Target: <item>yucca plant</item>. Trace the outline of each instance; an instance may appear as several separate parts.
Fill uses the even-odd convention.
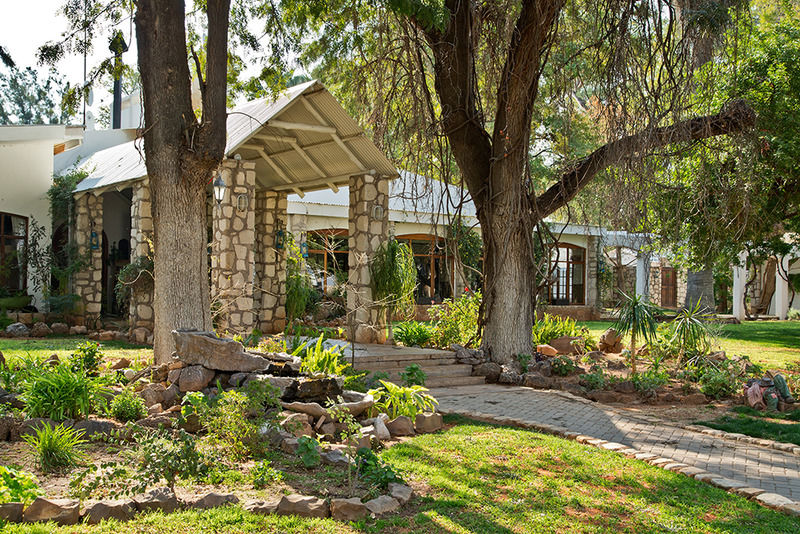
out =
[[[387,342],[393,343],[392,320],[396,313],[409,313],[413,308],[415,302],[414,293],[416,286],[417,273],[412,252],[408,245],[401,243],[392,237],[389,241],[381,244],[376,251],[369,265],[371,278],[372,292],[372,298],[385,314],[388,334]]]
[[[65,427],[62,423],[55,427],[45,424],[34,430],[35,434],[28,434],[21,437],[33,450],[38,467],[46,472],[70,467],[74,467],[83,463],[86,457],[80,448],[88,441],[83,439],[84,431],[77,431],[70,427]]]
[[[695,355],[703,354],[710,349],[710,334],[707,321],[710,316],[704,312],[699,299],[693,307],[683,309],[679,312],[672,324],[674,332],[671,342],[678,342],[680,361],[684,361],[687,350]]]
[[[650,303],[645,295],[636,295],[630,296],[621,291],[620,292],[623,297],[617,320],[613,326],[616,331],[623,335],[630,333],[631,337],[630,352],[631,367],[632,373],[636,375],[636,347],[637,337],[643,337],[647,343],[654,338],[657,330],[657,324],[654,315],[656,307]]]
[[[375,402],[373,407],[376,412],[385,412],[391,420],[402,415],[409,417],[413,420],[417,414],[427,411],[433,411],[438,402],[433,396],[428,393],[428,389],[419,385],[405,386],[399,386],[391,382],[381,380],[382,387],[371,390],[367,393],[373,396]]]

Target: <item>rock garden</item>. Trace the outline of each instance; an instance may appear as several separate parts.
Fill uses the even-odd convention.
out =
[[[421,385],[400,385],[378,380],[368,381],[365,373],[355,373],[347,363],[341,348],[325,346],[322,338],[288,347],[271,340],[254,349],[208,332],[178,331],[173,332],[176,350],[170,362],[142,367],[126,359],[108,360],[97,342],[87,341],[69,357],[0,362],[0,452],[4,458],[0,476],[0,520],[19,522],[95,523],[107,518],[127,520],[139,512],[158,510],[169,512],[185,508],[203,509],[237,503],[250,512],[353,520],[395,512],[410,500],[414,489],[404,483],[403,474],[381,459],[380,450],[416,434],[435,432],[443,426],[434,398]]]

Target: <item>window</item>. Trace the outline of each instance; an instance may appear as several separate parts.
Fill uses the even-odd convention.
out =
[[[22,262],[23,252],[27,243],[28,218],[7,213],[0,213],[0,288],[4,288],[10,291],[20,291],[26,289],[27,283]]]
[[[306,239],[308,246],[308,262],[320,274],[316,286],[326,294],[336,283],[336,273],[348,273],[348,241],[347,230],[341,229],[329,229],[309,232]]]
[[[417,288],[416,301],[420,304],[440,303],[443,299],[452,297],[452,280],[449,274],[453,272],[453,259],[447,255],[444,240],[431,235],[422,234],[398,235],[397,240],[410,246],[413,254],[417,273]]]
[[[586,254],[584,248],[569,244],[559,244],[552,249],[550,259],[549,303],[553,305],[583,305],[585,301],[585,274]]]

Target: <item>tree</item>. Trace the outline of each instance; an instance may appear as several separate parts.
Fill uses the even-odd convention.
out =
[[[41,79],[38,73],[30,67],[21,70],[12,65],[7,73],[0,73],[0,124],[66,124],[74,114],[74,110],[65,104],[63,97],[70,89],[69,84],[51,68],[46,78]]]

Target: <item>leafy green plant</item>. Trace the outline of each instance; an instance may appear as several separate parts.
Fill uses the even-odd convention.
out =
[[[380,459],[371,449],[365,448],[359,448],[356,459],[361,479],[370,486],[385,490],[390,483],[402,483],[403,479],[394,468]]]
[[[684,361],[686,354],[694,355],[706,353],[710,349],[711,343],[707,321],[709,316],[701,305],[700,299],[696,304],[690,308],[685,308],[680,311],[672,323],[673,337],[673,342],[677,344],[679,352],[679,361]]]
[[[301,461],[306,468],[310,468],[315,467],[320,464],[321,460],[320,451],[320,444],[317,439],[307,436],[302,436],[298,438],[298,444],[297,453]]]
[[[319,293],[313,288],[312,283],[299,247],[291,234],[286,234],[285,238],[286,262],[286,296],[285,307],[289,325],[297,318],[308,312],[312,312],[320,298]]]
[[[42,470],[47,472],[80,465],[86,458],[80,448],[88,441],[83,439],[84,431],[76,431],[70,427],[65,427],[62,423],[55,427],[43,424],[31,434],[22,435],[22,439],[30,446],[34,454],[37,464]]]
[[[800,320],[800,309],[792,308],[790,308],[787,313],[787,319],[789,320],[796,321]]]
[[[529,364],[533,356],[529,354],[518,354],[514,357],[520,365],[520,369],[523,374],[528,372]]]
[[[389,373],[385,371],[377,371],[372,373],[367,381],[367,385],[369,389],[373,389],[381,387],[381,381],[389,379]]]
[[[21,502],[24,504],[28,504],[44,493],[34,475],[13,466],[0,465],[0,504],[11,502]]]
[[[654,316],[656,309],[647,299],[645,295],[636,295],[630,296],[621,291],[622,299],[621,307],[618,312],[618,317],[613,327],[616,331],[624,335],[628,333],[631,335],[630,356],[632,374],[636,375],[636,345],[637,337],[641,336],[648,342],[655,337],[657,326]]]
[[[597,369],[592,372],[580,375],[579,378],[582,384],[583,385],[592,390],[601,390],[609,388],[613,382],[613,377],[607,374],[601,369]]]
[[[204,414],[209,407],[208,398],[201,392],[189,392],[184,395],[181,404],[181,416],[185,418],[194,415]]]
[[[551,369],[553,373],[559,376],[566,376],[578,369],[576,363],[569,357],[562,355],[550,359]]]
[[[134,421],[141,419],[147,415],[147,408],[142,398],[131,390],[126,388],[118,395],[114,397],[110,404],[110,414],[116,419],[123,422]]]
[[[718,399],[730,396],[741,390],[741,381],[738,377],[738,372],[733,363],[728,360],[724,360],[716,366],[710,365],[706,366],[700,375],[698,381],[702,393],[713,398]]]
[[[99,366],[102,362],[103,358],[103,354],[100,349],[100,344],[92,341],[87,341],[77,347],[70,357],[70,361],[73,371],[83,373],[90,376],[97,376]]]
[[[415,303],[414,296],[414,291],[416,287],[417,273],[412,252],[408,245],[397,240],[392,236],[389,240],[380,244],[372,257],[369,267],[372,289],[372,297],[376,304],[386,315],[389,342],[393,341],[392,321],[394,316],[398,314],[407,314],[412,311]]]
[[[349,410],[342,405],[343,401],[339,397],[338,404],[331,402],[328,411],[330,419],[344,426],[340,433],[340,437],[346,448],[346,453],[350,461],[348,464],[348,487],[352,493],[355,478],[354,472],[357,476],[359,463],[356,460],[358,446],[358,442],[361,435],[361,426]]]
[[[637,391],[644,393],[649,393],[654,391],[660,387],[666,385],[669,379],[669,375],[663,370],[650,368],[643,372],[631,375],[631,379]]]
[[[532,341],[534,345],[545,344],[549,343],[553,339],[565,336],[579,336],[583,333],[574,319],[567,317],[562,317],[555,315],[544,313],[541,319],[536,320],[533,327],[532,334]]]
[[[256,463],[256,465],[250,470],[250,475],[253,486],[257,489],[262,489],[281,482],[283,479],[283,473],[272,466],[268,460],[263,460]]]
[[[246,393],[238,390],[229,390],[218,395],[210,404],[207,410],[203,411],[200,415],[201,424],[208,434],[207,438],[219,452],[235,460],[242,460],[261,450],[262,443],[258,436],[258,426],[247,418],[252,404]]]
[[[76,419],[88,416],[93,411],[93,407],[104,402],[101,396],[102,388],[91,378],[82,373],[74,371],[67,364],[62,364],[55,367],[42,369],[41,374],[30,377],[24,387],[23,399],[26,404],[26,410],[31,417],[45,417],[58,421],[69,418]]]
[[[448,347],[454,343],[466,346],[472,345],[476,346],[480,345],[481,340],[478,324],[478,318],[482,297],[480,292],[468,292],[456,299],[447,299],[442,304],[429,307],[429,314],[434,319],[432,340],[437,347]]]
[[[411,364],[405,368],[405,370],[399,373],[399,374],[404,386],[412,386],[416,385],[424,387],[427,375],[418,364]]]
[[[306,353],[301,362],[301,371],[312,375],[320,373],[330,376],[341,376],[350,365],[344,361],[343,347],[336,345],[329,347],[324,347],[323,342],[323,336],[320,336],[315,344],[306,348]]]
[[[438,403],[434,397],[427,392],[427,388],[418,385],[403,387],[387,381],[380,380],[382,387],[371,390],[367,393],[372,395],[375,401],[373,409],[376,413],[385,412],[391,420],[401,415],[408,416],[413,420],[417,414],[427,411],[433,411]]]
[[[343,389],[365,393],[369,388],[366,378],[369,373],[367,371],[361,372],[354,371],[350,367],[346,372],[343,381]]]
[[[413,321],[408,322],[400,323],[395,329],[394,333],[396,339],[404,345],[409,347],[414,346],[425,346],[430,343],[433,333],[431,328],[424,323]]]

